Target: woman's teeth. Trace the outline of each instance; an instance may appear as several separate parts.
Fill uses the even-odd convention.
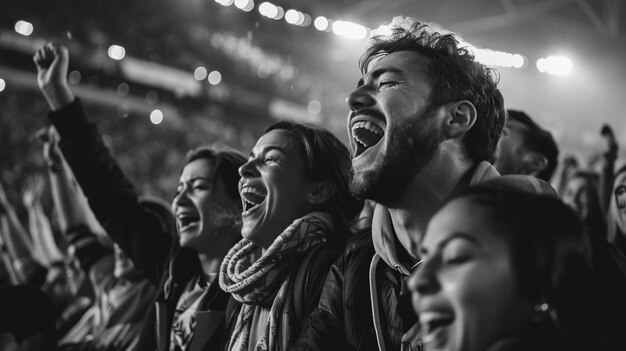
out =
[[[244,210],[243,214],[247,214],[251,210],[258,206],[264,201],[266,194],[254,187],[247,186],[241,189],[241,196],[243,203]]]

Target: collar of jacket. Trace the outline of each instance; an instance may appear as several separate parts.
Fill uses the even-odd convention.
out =
[[[373,214],[372,225],[372,237],[375,250],[382,260],[390,267],[396,270],[405,276],[410,275],[412,269],[418,260],[405,250],[398,241],[396,236],[388,209],[382,205],[376,204]],[[453,191],[459,191],[465,187],[478,184],[485,181],[499,176],[498,172],[490,163],[483,161],[477,165],[461,178],[458,184],[454,187]]]

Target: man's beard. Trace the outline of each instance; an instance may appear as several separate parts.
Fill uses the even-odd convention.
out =
[[[388,132],[385,136],[388,143],[383,154],[379,156],[375,162],[376,167],[372,170],[367,172],[354,174],[350,184],[350,192],[355,198],[373,200],[384,205],[399,199],[410,183],[434,157],[441,140],[439,131],[436,127],[434,121],[434,109],[429,109],[425,112],[407,119],[405,123]]]

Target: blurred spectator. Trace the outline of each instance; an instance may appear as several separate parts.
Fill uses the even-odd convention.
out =
[[[600,177],[599,186],[601,207],[606,215],[609,211],[609,205],[613,195],[613,183],[615,167],[615,164],[618,157],[619,145],[612,129],[610,125],[604,124],[601,129],[600,134],[602,137],[604,144],[604,148],[600,153],[599,171]]]
[[[33,255],[33,247],[30,236],[22,225],[13,206],[9,201],[6,193],[1,182],[0,185],[0,208],[2,208],[0,219],[2,222],[1,234],[11,260],[17,282],[37,286],[41,286],[45,283],[47,271],[43,263],[38,260],[37,256]]]
[[[615,174],[612,184],[612,191],[609,204],[608,223],[608,240],[616,245],[625,256],[626,254],[626,165],[620,168]]]
[[[500,174],[522,174],[535,176],[549,182],[552,177],[557,165],[559,152],[558,147],[551,133],[540,126],[528,115],[522,111],[508,109],[508,119],[506,123],[505,128],[507,134],[500,139],[496,153],[494,165]]]
[[[18,278],[13,266],[12,260],[10,255],[6,244],[3,238],[4,238],[5,234],[3,233],[8,231],[8,225],[6,217],[2,212],[2,207],[0,204],[0,288],[9,285],[14,285],[19,283]]]
[[[49,174],[55,209],[60,218],[61,229],[67,237],[71,248],[80,262],[81,267],[89,277],[95,294],[93,309],[82,318],[71,331],[60,342],[64,349],[99,350],[133,350],[137,343],[145,314],[153,300],[156,290],[131,261],[116,245],[112,252],[108,238],[109,247],[103,245],[95,232],[103,229],[94,222],[94,216],[58,146],[58,135],[52,126],[46,134],[40,135],[44,142],[44,157],[49,168]]]
[[[15,284],[27,284],[39,287],[49,295],[58,313],[57,329],[62,333],[70,328],[84,313],[91,303],[90,296],[91,292],[85,284],[84,275],[74,269],[74,261],[71,255],[63,257],[62,261],[56,260],[52,262],[41,255],[36,255],[34,246],[31,242],[31,237],[21,224],[14,209],[8,200],[1,184],[0,185],[0,206],[4,211],[0,218],[1,234],[11,260],[10,269],[14,271]],[[35,234],[40,236],[41,242],[49,245],[48,252],[58,251],[50,229]],[[44,215],[42,211],[35,215]]]
[[[564,203],[571,207],[578,215],[586,226],[598,235],[602,237],[606,238],[606,219],[600,203],[599,188],[599,176],[595,173],[580,170],[575,172],[566,180],[561,197]]]
[[[27,177],[24,183],[22,194],[22,198],[24,206],[27,210],[29,231],[33,241],[33,254],[41,260],[46,267],[63,261],[64,256],[57,245],[54,238],[50,222],[45,214],[41,201],[41,197],[43,193],[45,184],[45,180],[41,175],[37,174]]]
[[[567,180],[575,171],[579,169],[578,161],[576,157],[572,155],[567,155],[562,159],[560,171],[558,175],[558,179],[556,179],[557,184],[556,186],[557,192],[560,196],[564,193],[564,188],[567,182]]]

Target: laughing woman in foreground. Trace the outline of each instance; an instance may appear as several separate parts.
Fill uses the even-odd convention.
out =
[[[423,262],[410,278],[409,286],[413,293],[413,303],[422,328],[421,339],[425,350],[472,351],[563,350],[623,350],[623,346],[607,332],[603,320],[607,310],[597,310],[598,303],[604,293],[595,286],[592,274],[590,243],[582,224],[571,209],[553,197],[487,187],[488,182],[451,200],[431,219],[422,242],[421,255]]]
[[[339,255],[348,232],[346,223],[355,217],[363,204],[349,197],[350,162],[348,150],[337,138],[327,131],[311,126],[287,122],[278,122],[268,127],[253,149],[247,162],[239,170],[241,177],[239,188],[244,208],[242,233],[243,239],[230,250],[222,263],[220,271],[220,285],[224,291],[231,293],[235,301],[226,312],[229,339],[226,343],[228,350],[287,350],[297,338],[303,321],[317,304],[324,280],[332,261]]]

